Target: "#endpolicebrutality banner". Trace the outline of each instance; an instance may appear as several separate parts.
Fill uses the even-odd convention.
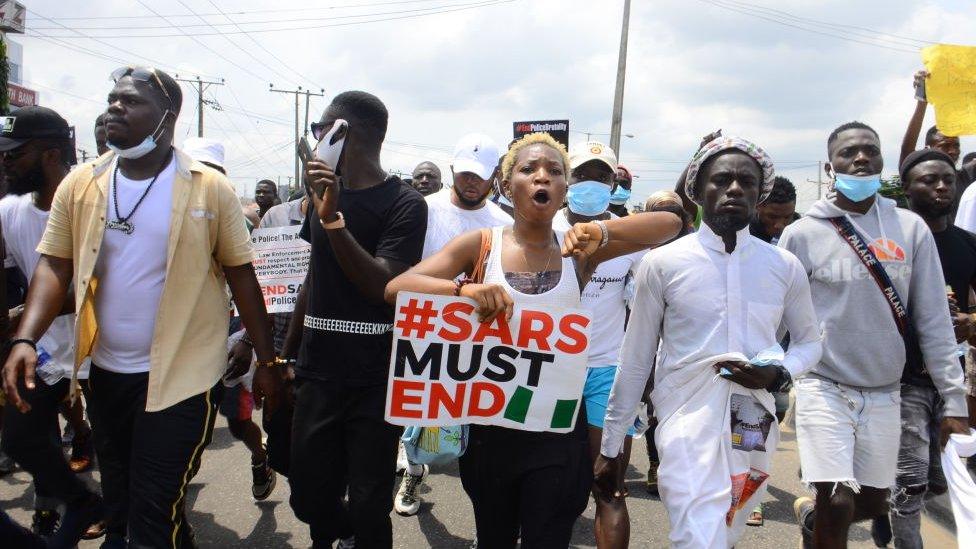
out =
[[[284,227],[255,229],[251,234],[252,245],[255,251],[254,266],[268,313],[292,312],[300,289],[308,270],[310,251],[310,244],[299,237],[300,225]]]
[[[586,374],[590,318],[584,309],[561,309],[540,306],[516,307],[512,320],[506,321],[503,315],[488,323],[478,323],[475,302],[470,299],[401,292],[398,297],[394,318],[393,340],[385,416],[389,423],[406,426],[442,426],[468,424],[493,425],[529,431],[569,432],[575,424]]]
[[[513,123],[513,133],[516,140],[528,134],[539,132],[544,132],[549,134],[558,142],[569,148],[569,120],[544,120],[542,121],[525,121]]]

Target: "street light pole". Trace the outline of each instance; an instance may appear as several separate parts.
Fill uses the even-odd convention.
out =
[[[624,8],[621,35],[613,109],[611,124],[610,146],[619,158],[621,153],[620,148],[620,139],[624,90],[630,9],[631,0],[624,0]]]

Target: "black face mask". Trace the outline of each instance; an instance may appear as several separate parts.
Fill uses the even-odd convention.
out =
[[[22,195],[39,191],[43,188],[45,181],[43,170],[40,162],[37,162],[28,172],[19,176],[14,176],[10,173],[8,177],[9,184],[8,193],[16,195]]]

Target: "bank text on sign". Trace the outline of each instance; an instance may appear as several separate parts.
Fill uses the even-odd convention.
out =
[[[386,406],[386,420],[395,425],[441,426],[467,424],[493,425],[532,431],[568,432],[572,429],[579,409],[586,372],[590,317],[585,310],[535,306],[516,308],[512,318],[506,321],[503,315],[487,323],[478,323],[475,302],[470,299],[401,292],[398,297],[394,318],[393,341]]]

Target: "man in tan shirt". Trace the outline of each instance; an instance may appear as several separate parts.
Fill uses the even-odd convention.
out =
[[[161,71],[143,67],[124,67],[112,73],[115,85],[109,95],[105,125],[110,153],[71,172],[61,184],[54,199],[47,228],[38,249],[42,256],[34,273],[23,316],[4,369],[4,389],[14,406],[26,406],[16,387],[21,376],[27,391],[34,389],[35,342],[59,312],[73,282],[77,318],[75,372],[85,358],[92,357],[91,375],[84,388],[94,430],[108,520],[108,546],[152,547],[192,545],[192,534],[182,512],[187,484],[199,467],[201,454],[212,434],[220,380],[226,366],[226,337],[229,322],[225,284],[229,287],[254,344],[259,364],[254,383],[256,400],[269,393],[269,410],[280,378],[275,366],[270,327],[252,264],[252,251],[237,197],[226,178],[194,161],[171,145],[182,98],[178,83]],[[76,527],[92,518],[89,509],[67,509],[61,527]],[[72,395],[78,384],[73,375]]]

